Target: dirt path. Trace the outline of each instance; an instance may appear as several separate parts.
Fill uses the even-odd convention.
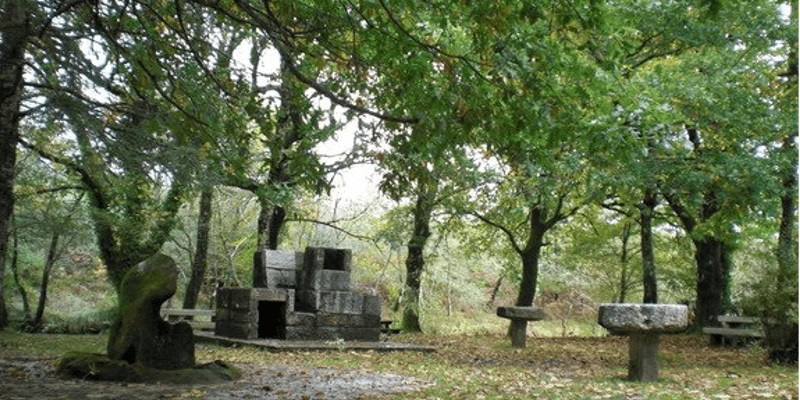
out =
[[[19,355],[0,355],[0,399],[16,400],[29,399],[91,399],[95,400],[112,399],[152,399],[193,398],[213,400],[232,399],[289,399],[308,400],[321,399],[330,400],[365,399],[421,389],[431,384],[419,379],[392,374],[377,374],[361,371],[257,364],[235,364],[243,373],[243,378],[236,382],[213,385],[177,385],[98,382],[86,380],[62,379],[55,376],[55,358],[36,358]]]

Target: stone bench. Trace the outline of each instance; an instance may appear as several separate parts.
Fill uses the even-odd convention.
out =
[[[498,317],[509,319],[513,321],[538,321],[544,319],[544,314],[543,309],[536,307],[507,306],[509,307],[498,307],[496,312]],[[511,332],[511,337],[512,347],[519,348],[525,348],[527,334],[526,329],[513,329]]]
[[[657,355],[660,335],[665,334],[678,333],[684,331],[688,324],[688,310],[685,305],[669,304],[600,304],[597,322],[611,333],[629,336],[629,352],[628,379],[634,381],[656,381],[658,377]]]

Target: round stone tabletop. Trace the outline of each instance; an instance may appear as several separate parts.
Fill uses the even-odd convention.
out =
[[[598,323],[611,332],[617,334],[653,334],[676,333],[684,331],[688,324],[688,306],[677,304],[643,304],[621,303],[606,303],[599,306]]]

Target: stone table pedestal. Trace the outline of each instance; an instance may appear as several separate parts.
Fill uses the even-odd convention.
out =
[[[509,319],[516,323],[511,324],[512,328],[510,333],[511,337],[512,347],[519,348],[526,348],[527,325],[527,321],[538,321],[544,319],[544,313],[542,309],[537,307],[529,307],[511,306],[509,307],[497,307],[497,314],[499,317]],[[526,323],[518,323],[524,321]]]
[[[688,310],[685,305],[667,304],[623,304],[600,304],[598,316],[598,323],[614,334],[629,335],[629,354],[628,379],[634,381],[656,381],[658,377],[658,371],[657,358],[660,334],[678,333],[686,329],[688,322]]]

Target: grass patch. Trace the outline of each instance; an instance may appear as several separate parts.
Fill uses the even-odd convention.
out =
[[[28,334],[5,330],[0,332],[0,351],[4,352],[23,353],[21,354],[40,356],[62,356],[67,353],[74,352],[105,353],[108,337],[106,334],[86,335],[44,334]]]

